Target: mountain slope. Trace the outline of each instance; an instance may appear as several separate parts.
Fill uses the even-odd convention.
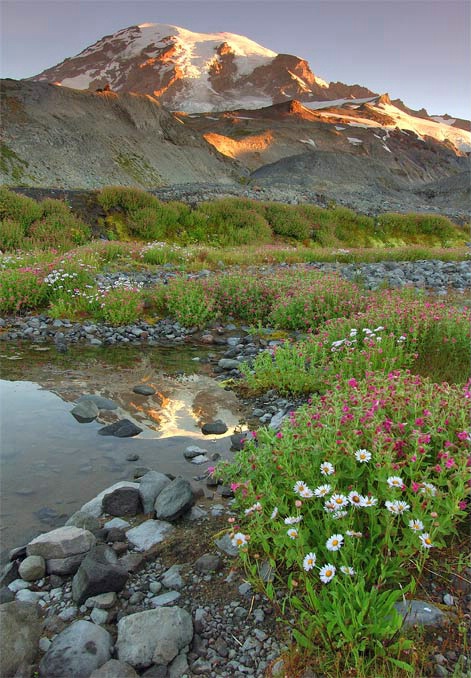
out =
[[[196,33],[176,26],[164,24],[143,24],[124,29],[103,38],[76,55],[30,79],[51,82],[72,88],[96,90],[108,84],[116,92],[131,91],[156,96],[167,108],[189,112],[228,110],[241,107],[252,109],[296,98],[302,101],[313,101],[368,96],[374,93],[358,85],[349,86],[342,83],[328,83],[314,75],[306,61],[296,56],[276,53],[243,36],[230,33]]]
[[[113,184],[138,186],[151,188],[169,184],[195,182],[231,183],[240,172],[232,161],[220,154],[197,133],[189,129],[153,97],[133,94],[93,93],[52,86],[45,83],[2,80],[1,116],[4,132],[1,147],[0,179],[2,184],[75,188],[93,188]]]

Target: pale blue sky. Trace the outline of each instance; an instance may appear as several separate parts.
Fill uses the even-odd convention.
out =
[[[392,98],[401,97],[411,108],[426,107],[431,114],[448,114],[470,118],[471,83],[469,63],[470,2],[464,0],[163,0],[1,0],[1,40],[0,76],[19,78],[31,76],[77,53],[103,36],[131,25],[146,22],[175,24],[197,32],[232,32],[244,35],[275,51],[294,54],[307,59],[314,73],[327,80],[358,83],[378,92],[388,91]]]

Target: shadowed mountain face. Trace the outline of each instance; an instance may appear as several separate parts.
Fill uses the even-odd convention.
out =
[[[356,85],[346,85],[340,82],[328,83],[314,75],[306,61],[296,56],[276,53],[245,37],[230,33],[197,33],[175,26],[163,24],[144,24],[124,29],[103,38],[77,55],[39,74],[31,79],[54,83],[73,88],[94,90],[109,85],[113,91],[149,94],[157,98],[169,109],[188,112],[219,111],[242,107],[252,109],[286,101],[295,98],[305,102],[369,96],[373,94],[369,89]]]
[[[216,183],[232,182],[236,166],[233,161],[223,156],[199,134],[192,131],[152,97],[145,95],[85,92],[34,82],[21,82],[2,80],[1,116],[3,131],[0,177],[2,184],[70,188],[95,188],[111,184],[136,186],[151,188],[168,184],[206,181]]]

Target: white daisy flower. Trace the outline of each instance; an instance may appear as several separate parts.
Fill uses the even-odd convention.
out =
[[[352,328],[351,330],[350,328],[350,337],[353,337],[357,335],[358,330],[356,328]]]
[[[435,496],[437,491],[436,487],[433,484],[424,482],[420,491],[428,496]]]
[[[302,521],[303,517],[302,515],[296,517],[292,516],[287,517],[284,519],[284,523],[288,525],[293,525],[298,523]]]
[[[335,502],[334,502],[330,499],[326,501],[324,505],[324,510],[331,513],[336,511],[337,509]]]
[[[421,542],[421,544],[424,548],[429,549],[433,547],[434,546],[428,533],[424,533],[418,536]]]
[[[360,507],[364,508],[371,507],[377,505],[378,501],[376,497],[372,496],[363,496],[362,494],[361,498]]]
[[[293,540],[297,538],[299,534],[297,529],[293,528],[291,528],[287,531],[287,535]]]
[[[331,485],[327,484],[323,484],[325,485],[321,485],[314,489],[314,492],[315,496],[320,497],[326,496],[331,490]]]
[[[314,493],[310,488],[306,487],[305,489],[299,492],[299,495],[303,498],[312,498],[314,495]]]
[[[305,571],[309,571],[312,570],[315,566],[316,560],[317,558],[315,553],[311,552],[304,557],[303,562],[303,567]]]
[[[348,506],[348,500],[346,496],[342,494],[340,494],[336,493],[332,495],[330,500],[334,503],[336,509],[340,509]]]
[[[352,506],[359,507],[361,506],[361,502],[362,498],[360,494],[359,493],[355,491],[351,491],[348,496],[348,500]]]
[[[348,511],[342,510],[341,511],[337,510],[331,514],[331,515],[334,520],[338,520],[348,515]]]
[[[404,502],[400,501],[396,501],[392,502],[387,500],[385,503],[386,508],[392,513],[396,515],[400,515],[406,511],[411,507]]]
[[[343,535],[339,534],[333,534],[326,542],[326,546],[327,550],[332,551],[338,551],[343,545],[344,539]]]
[[[365,449],[358,449],[355,453],[355,458],[361,463],[366,463],[371,460],[371,453]]]
[[[402,488],[404,484],[401,478],[397,476],[389,476],[387,480],[389,487],[394,488]]]
[[[239,548],[243,546],[248,543],[247,535],[239,532],[232,537],[231,542],[233,546],[237,546]]]
[[[330,462],[326,461],[320,465],[321,474],[325,476],[327,475],[331,475],[335,473],[335,468]]]
[[[327,564],[321,568],[319,574],[320,578],[323,583],[327,583],[331,581],[335,575],[336,574],[336,570],[335,566],[331,564]]]
[[[350,576],[354,576],[356,574],[355,569],[349,566],[341,566],[340,568],[341,572],[345,574]]]
[[[293,489],[295,493],[302,496],[302,493],[307,491],[309,489],[307,485],[304,481],[297,481],[295,484]]]
[[[275,519],[278,514],[279,509],[277,508],[279,507],[275,507],[272,512],[270,516],[270,517],[272,520]]]
[[[410,528],[414,531],[420,532],[424,530],[424,526],[421,520],[411,519],[408,524]]]

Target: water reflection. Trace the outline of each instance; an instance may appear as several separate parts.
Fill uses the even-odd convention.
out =
[[[66,355],[27,348],[2,348],[0,358],[1,377],[0,387],[1,513],[1,549],[8,549],[44,530],[63,523],[65,518],[109,484],[131,477],[136,466],[143,466],[191,478],[204,472],[208,465],[194,466],[183,458],[185,446],[196,444],[207,449],[210,456],[216,453],[227,458],[230,444],[229,437],[241,416],[237,398],[209,377],[209,368],[193,359],[205,355],[194,349],[111,349],[95,351],[75,349]],[[78,423],[70,413],[76,399],[85,394],[98,394],[117,402],[118,408],[112,411],[101,410],[97,420],[87,424]],[[98,436],[97,432],[101,426],[123,418],[133,420],[144,431],[135,438],[123,439]],[[230,428],[226,436],[202,436],[199,423],[217,418],[223,419]],[[131,389],[140,382],[156,388],[156,394],[147,397],[135,394]],[[126,459],[136,455],[139,460],[131,462]]]

